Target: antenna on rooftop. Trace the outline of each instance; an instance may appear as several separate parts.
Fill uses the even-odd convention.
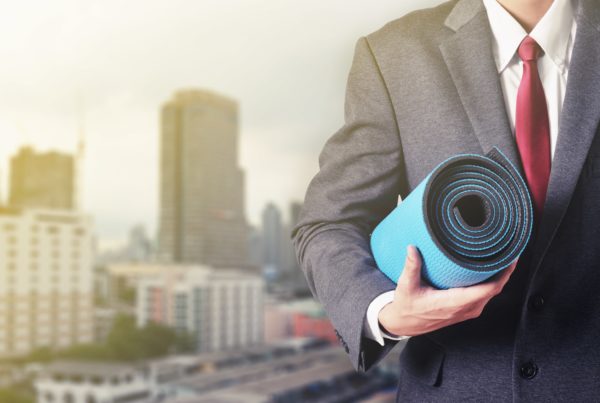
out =
[[[77,96],[76,106],[77,124],[77,147],[75,157],[75,190],[74,194],[75,200],[75,210],[83,210],[83,173],[85,150],[85,112],[83,98],[80,91]]]

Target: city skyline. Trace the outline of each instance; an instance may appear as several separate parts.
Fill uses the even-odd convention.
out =
[[[176,90],[184,88],[206,88],[234,98],[240,103],[240,165],[247,173],[247,216],[253,225],[260,223],[260,211],[270,199],[287,215],[288,202],[302,199],[308,182],[317,171],[317,156],[325,140],[343,124],[343,99],[346,80],[356,39],[414,8],[414,3],[382,0],[365,5],[339,1],[295,3],[291,2],[237,1],[226,6],[218,2],[162,1],[142,2],[123,9],[121,2],[111,1],[102,3],[64,1],[36,4],[34,14],[29,3],[10,4],[7,11],[0,19],[0,50],[8,62],[0,66],[0,84],[3,88],[0,104],[0,185],[2,196],[6,197],[7,161],[23,145],[32,145],[39,151],[53,150],[75,153],[81,121],[85,122],[86,146],[83,180],[83,207],[96,218],[99,239],[106,242],[125,240],[129,228],[138,223],[145,224],[151,235],[156,234],[156,213],[158,206],[158,166],[159,110],[161,102]],[[422,6],[434,5],[439,2],[427,1]]]

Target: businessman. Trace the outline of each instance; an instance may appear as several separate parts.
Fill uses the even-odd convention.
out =
[[[347,84],[344,126],[328,140],[319,158],[320,171],[310,183],[299,222],[292,232],[298,259],[314,295],[323,305],[356,370],[365,371],[376,365],[403,336],[411,336],[401,354],[397,401],[435,402],[478,401],[598,401],[600,392],[600,158],[600,0],[453,0],[432,8],[411,13],[358,40]],[[377,269],[368,244],[371,231],[439,162],[459,153],[486,153],[495,145],[517,166],[530,188],[535,210],[534,235],[518,262],[485,284],[450,290],[437,290],[424,283],[420,278],[421,258],[417,249],[412,246],[397,286]]]

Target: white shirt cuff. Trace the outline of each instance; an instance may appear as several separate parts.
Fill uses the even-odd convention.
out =
[[[376,341],[382,346],[385,344],[384,338],[392,340],[402,340],[408,337],[406,336],[396,336],[389,333],[382,329],[379,325],[378,315],[383,307],[394,300],[394,290],[392,290],[387,292],[383,293],[378,296],[370,303],[368,307],[364,325],[364,336]]]

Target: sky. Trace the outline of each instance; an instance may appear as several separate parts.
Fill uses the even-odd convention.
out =
[[[0,197],[7,198],[8,160],[22,145],[31,145],[38,149],[74,152],[81,126],[85,135],[86,149],[82,173],[82,198],[85,211],[93,215],[101,247],[109,248],[123,242],[133,224],[144,224],[151,235],[155,235],[158,207],[159,108],[179,89],[192,88],[207,89],[236,99],[240,105],[240,164],[246,172],[246,213],[251,224],[259,225],[261,210],[271,200],[282,209],[285,217],[291,201],[302,201],[308,183],[318,170],[318,155],[325,142],[343,123],[344,90],[355,44],[358,38],[415,9],[432,6],[441,1],[389,0],[353,1],[331,0],[103,0],[68,0],[40,1],[3,2],[0,17]]]

